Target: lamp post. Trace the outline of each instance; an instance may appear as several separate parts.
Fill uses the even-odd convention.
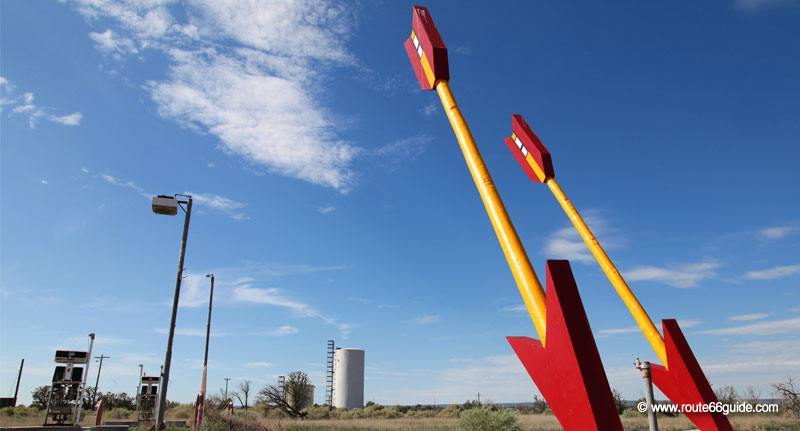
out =
[[[173,196],[161,195],[152,198],[152,211],[157,214],[173,216],[177,215],[179,207],[184,210],[185,215],[177,273],[172,307],[172,311],[165,357],[161,379],[155,426],[157,430],[163,427],[166,408],[166,401],[172,354],[172,350],[180,292],[189,227],[192,205],[192,196],[177,194]],[[186,204],[185,208],[180,204]]]
[[[143,372],[143,364],[139,364],[138,366],[139,370],[139,378],[137,384],[137,388],[135,398],[137,411],[140,407],[141,383]]]
[[[208,353],[210,336],[211,316],[212,311],[215,274],[211,273],[205,276],[211,280],[208,308],[208,313],[203,366],[200,392],[197,397],[195,408],[195,413],[192,430],[198,430],[202,425],[204,414],[205,397],[206,393],[207,375]]]
[[[102,369],[103,359],[110,359],[110,357],[103,354],[94,358],[99,360],[99,364],[97,376],[93,394],[91,404],[94,408],[97,398],[97,393],[99,384],[100,374]]]

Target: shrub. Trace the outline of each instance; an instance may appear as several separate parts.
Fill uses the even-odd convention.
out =
[[[510,409],[504,409],[494,410],[490,407],[483,406],[475,408],[462,412],[460,426],[465,431],[522,431],[522,428],[515,412]]]
[[[438,416],[444,417],[455,418],[459,417],[461,410],[459,405],[452,404],[439,411]]]
[[[116,408],[109,411],[104,412],[103,417],[109,419],[128,419],[132,416],[133,412],[125,408]]]

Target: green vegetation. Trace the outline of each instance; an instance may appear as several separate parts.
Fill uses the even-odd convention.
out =
[[[497,409],[487,406],[471,409],[462,414],[460,424],[461,428],[465,431],[522,431],[522,427],[517,417],[517,413],[510,409]]]

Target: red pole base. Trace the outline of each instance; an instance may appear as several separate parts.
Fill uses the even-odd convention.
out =
[[[537,340],[527,337],[507,337],[510,344],[565,431],[623,431],[622,426],[582,302],[568,260],[547,260],[547,305],[546,348]]]
[[[675,319],[664,319],[662,323],[665,339],[668,368],[660,365],[652,364],[651,371],[653,382],[674,404],[705,404],[716,403],[718,400]],[[721,413],[696,413],[684,412],[685,416],[690,420],[702,431],[732,431],[732,427],[726,416]]]
[[[104,398],[101,398],[97,407],[96,414],[95,422],[95,426],[100,426],[102,425],[105,403]]]

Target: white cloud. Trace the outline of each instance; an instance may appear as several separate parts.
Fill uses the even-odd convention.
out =
[[[760,320],[768,317],[770,315],[767,313],[752,313],[748,314],[734,315],[728,318],[728,320],[735,321],[749,321]]]
[[[595,264],[595,260],[575,228],[571,225],[566,227],[559,229],[550,235],[545,246],[544,253],[548,259],[564,259],[574,262],[578,262],[586,264]],[[614,237],[615,231],[609,227],[607,222],[599,215],[597,211],[589,210],[584,215],[584,220],[592,230],[596,237],[605,236],[604,240],[601,242],[606,250],[614,249],[620,245],[620,241]]]
[[[437,314],[429,314],[427,315],[423,315],[413,319],[412,323],[416,325],[428,325],[440,322],[441,320],[441,316]]]
[[[108,174],[101,174],[96,176],[109,184],[119,187],[127,188],[136,192],[140,195],[146,198],[150,198],[154,195],[146,191],[134,182],[132,181],[127,181]]]
[[[244,364],[245,368],[258,369],[262,369],[271,368],[275,366],[275,364],[268,362],[256,361],[258,362],[249,362]]]
[[[49,119],[50,121],[64,125],[71,126],[75,126],[80,124],[82,118],[82,114],[78,112],[67,115],[61,116],[50,116]]]
[[[317,209],[318,212],[325,215],[333,213],[337,209],[333,206],[329,205],[327,206],[321,207]]]
[[[89,33],[90,38],[95,42],[96,48],[102,52],[113,55],[118,59],[121,59],[123,55],[131,53],[137,53],[138,51],[132,40],[116,35],[111,29],[107,29],[105,32],[99,33],[95,32]]]
[[[432,100],[420,110],[426,116],[431,116],[437,112],[440,106],[437,101],[438,100]]]
[[[640,332],[640,328],[637,326],[630,326],[632,327],[603,329],[598,331],[598,335],[605,336],[617,335],[621,334],[636,333]]]
[[[719,266],[718,264],[711,262],[703,262],[678,265],[667,268],[651,266],[640,266],[627,270],[623,271],[625,279],[631,282],[642,281],[649,281],[656,282],[679,288],[688,288],[695,287],[702,281],[714,277]]]
[[[800,230],[797,226],[787,225],[782,226],[775,226],[762,229],[758,231],[758,235],[761,239],[770,240],[775,240],[782,239],[790,235],[800,231]]]
[[[264,335],[278,337],[291,335],[296,334],[300,331],[297,328],[289,325],[285,325],[269,330],[260,332],[259,335]]]
[[[356,178],[350,165],[361,150],[336,137],[342,126],[319,102],[329,68],[356,64],[343,47],[354,23],[350,6],[322,0],[295,2],[270,1],[264,2],[243,0],[230,2],[200,1],[184,4],[186,13],[173,15],[164,0],[151,2],[82,0],[77,9],[89,18],[113,18],[120,26],[105,37],[103,32],[93,37],[102,49],[118,49],[117,34],[143,49],[152,48],[162,52],[169,57],[166,80],[148,82],[147,87],[161,115],[187,127],[216,136],[222,142],[224,149],[272,172],[331,187],[344,193],[353,186]]]
[[[418,159],[425,151],[429,143],[433,141],[432,137],[425,135],[419,135],[408,138],[397,140],[386,144],[372,150],[368,154],[373,157],[381,159],[384,169],[389,172],[396,171],[403,162]]]
[[[782,333],[795,334],[800,333],[800,318],[791,318],[789,319],[771,321],[767,321],[739,326],[725,328],[706,330],[697,332],[701,334],[716,335],[757,335],[761,336],[765,335],[784,334]]]
[[[200,193],[186,192],[185,194],[191,195],[195,204],[226,214],[235,220],[245,220],[249,218],[247,215],[239,211],[247,205],[223,196],[205,193]]]
[[[749,279],[760,280],[771,280],[783,278],[793,275],[800,272],[800,264],[792,264],[794,265],[776,266],[771,268],[760,270],[750,271],[745,274],[745,277]]]
[[[210,289],[210,279],[203,274],[189,273],[191,274],[186,275],[182,282],[181,288],[180,307],[198,307],[202,306],[207,307],[208,305]],[[219,295],[218,291],[215,296]]]
[[[47,185],[50,183],[47,180],[43,179],[41,179],[40,182],[45,185]]]
[[[525,305],[523,304],[517,304],[513,305],[508,305],[501,308],[501,311],[506,312],[522,314],[527,314],[527,309]]]
[[[346,338],[352,332],[352,325],[340,322],[336,319],[328,316],[322,313],[310,305],[290,298],[280,289],[274,288],[258,288],[250,287],[247,280],[234,287],[231,293],[233,300],[241,302],[270,305],[285,308],[289,310],[295,315],[299,317],[313,317],[318,318],[330,325],[336,326],[343,338]]]
[[[597,331],[598,336],[607,337],[615,335],[627,334],[634,333],[638,333],[642,330],[637,326],[629,326],[631,327],[618,328],[614,328],[604,329]],[[679,326],[683,329],[694,327],[703,323],[702,320],[696,319],[679,319],[678,322]]]
[[[75,126],[79,125],[83,115],[79,112],[60,116],[51,113],[54,109],[47,107],[40,107],[34,103],[34,94],[30,91],[18,96],[14,96],[16,87],[9,82],[6,78],[0,76],[0,101],[0,105],[7,105],[11,107],[11,112],[15,114],[28,116],[28,124],[31,129],[35,128],[39,120],[43,119],[58,124],[69,126]]]
[[[191,195],[193,199],[193,203],[200,207],[224,214],[237,221],[249,219],[247,215],[241,211],[247,204],[223,196],[207,193],[184,192],[186,194]],[[144,198],[151,199],[155,194],[144,189],[135,182],[122,179],[109,174],[102,174],[94,176],[110,184],[119,187],[127,188],[136,192]],[[84,173],[90,172],[85,168],[81,168]]]

